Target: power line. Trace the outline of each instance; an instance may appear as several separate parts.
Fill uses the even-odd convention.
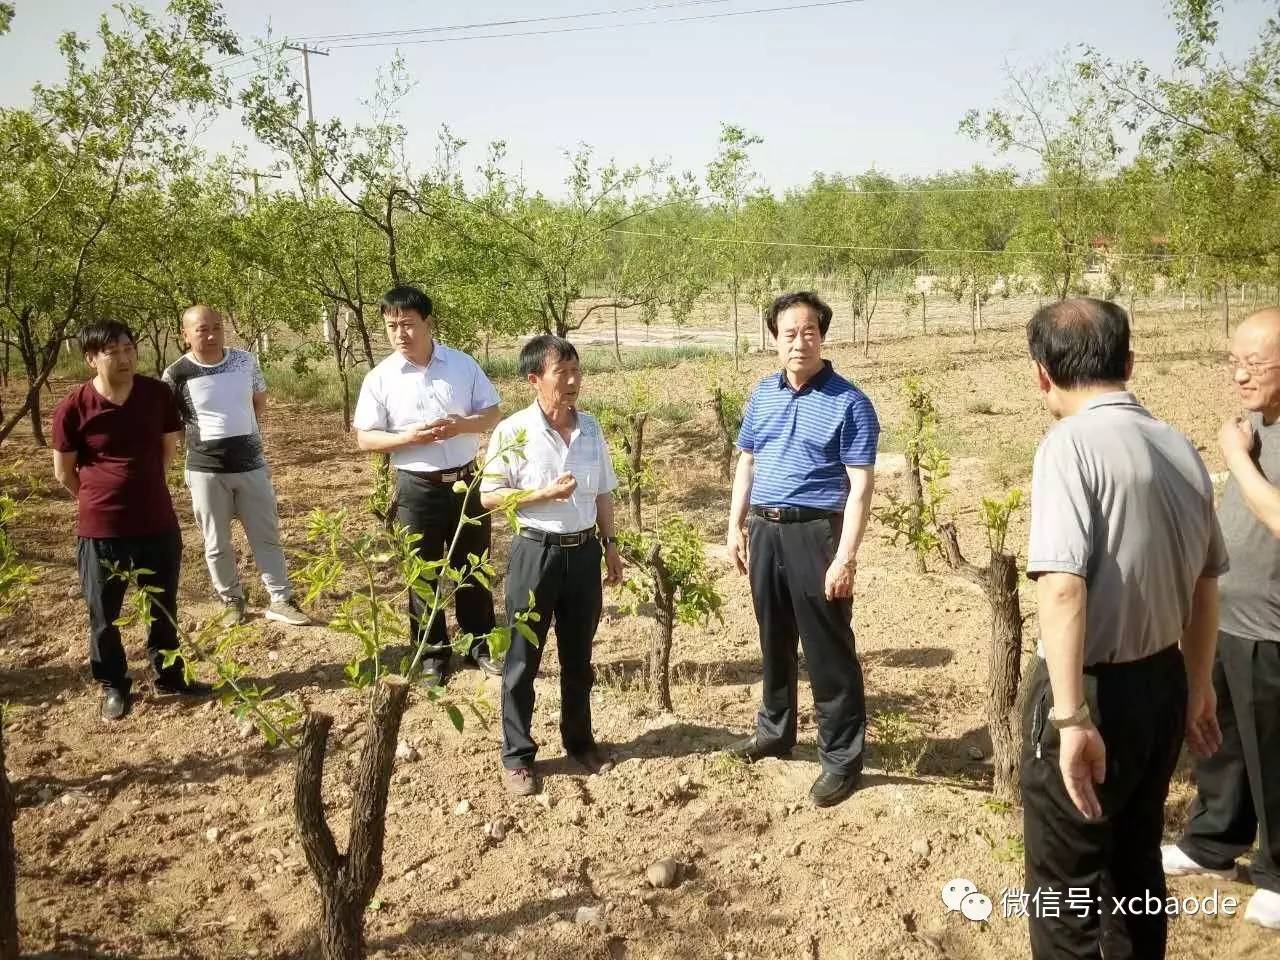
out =
[[[643,26],[674,24],[715,20],[733,17],[848,6],[865,0],[823,0],[823,2],[813,2],[786,6],[759,8],[683,17],[630,21],[614,24],[597,24],[582,26],[553,28],[542,30],[421,39],[329,43],[329,49],[348,49],[374,47],[437,44],[475,40],[534,37],[557,34],[601,31]]]
[[[427,33],[448,32],[527,25],[531,24],[575,20],[609,16],[621,16],[664,9],[673,9],[727,3],[734,0],[678,0],[678,2],[648,4],[643,6],[569,14],[548,15],[516,19],[485,21],[479,22],[371,32],[307,36],[299,39],[314,43],[413,35]]]

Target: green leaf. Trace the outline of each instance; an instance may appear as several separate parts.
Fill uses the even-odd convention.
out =
[[[461,733],[464,728],[464,718],[462,713],[454,703],[445,703],[443,705],[449,719],[455,730]]]

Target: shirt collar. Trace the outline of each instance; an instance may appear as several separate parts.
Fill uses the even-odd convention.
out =
[[[1098,395],[1092,398],[1081,407],[1080,412],[1084,412],[1103,407],[1112,406],[1141,406],[1132,392],[1126,391],[1116,391]]]
[[[556,432],[556,428],[549,420],[536,398],[527,409],[527,413],[532,423],[550,432]],[[576,434],[581,428],[581,413],[575,409],[575,420],[572,432]]]
[[[420,365],[400,354],[400,372],[407,372],[417,370],[426,370],[438,364],[445,365],[447,361],[443,351],[448,349],[438,341],[433,341],[431,357],[426,365]]]
[[[823,367],[798,390],[794,390],[787,379],[785,370],[778,372],[778,389],[786,389],[797,395],[822,386],[834,373],[831,361],[823,359]]]

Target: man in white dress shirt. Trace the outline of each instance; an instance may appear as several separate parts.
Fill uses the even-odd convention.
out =
[[[416,546],[424,560],[444,558],[464,508],[464,495],[453,492],[453,483],[473,478],[481,434],[493,428],[500,418],[498,393],[474,359],[433,339],[432,302],[420,289],[399,285],[381,299],[380,310],[394,352],[374,368],[364,379],[352,422],[360,449],[389,453],[396,472],[396,519],[421,537]],[[449,657],[450,646],[443,615],[439,615],[424,639],[429,606],[410,592],[411,641],[415,648],[425,640],[428,647],[421,663],[427,681],[442,682]],[[496,626],[491,590],[472,580],[454,595],[455,613],[460,630],[481,638]],[[453,555],[453,566],[463,563],[469,553],[480,555],[490,548],[491,524],[487,514],[476,524],[462,526]],[[484,673],[497,676],[502,670],[491,660],[486,642],[477,642],[468,655]],[[474,495],[465,504],[468,517],[482,513]]]
[[[601,558],[605,561],[604,584],[620,583],[623,567],[615,541],[612,493],[618,483],[601,427],[594,417],[576,409],[582,378],[577,351],[569,341],[548,334],[532,338],[520,352],[520,371],[536,391],[535,403],[501,422],[491,439],[480,497],[486,509],[496,509],[512,494],[522,495],[517,510],[520,527],[512,542],[505,584],[507,622],[513,625],[518,612],[528,611],[530,592],[540,619],[529,624],[539,639],[536,646],[515,632],[503,669],[502,715],[504,780],[510,793],[521,797],[537,793],[538,786],[533,764],[537,748],[531,736],[535,681],[550,625],[554,619],[561,672],[561,736],[566,752],[590,773],[606,773],[614,760],[596,744],[592,730],[589,699],[593,680],[590,651],[602,609]],[[511,450],[521,432],[524,437],[522,450]]]

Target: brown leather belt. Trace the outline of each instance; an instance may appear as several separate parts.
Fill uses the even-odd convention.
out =
[[[406,474],[435,485],[449,485],[461,480],[469,481],[475,475],[475,466],[474,462],[446,470],[426,472],[407,470],[401,470]]]

